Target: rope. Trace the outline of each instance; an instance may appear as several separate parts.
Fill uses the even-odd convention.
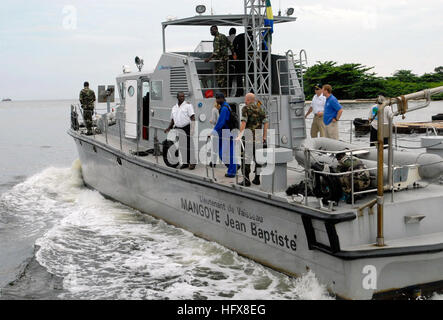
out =
[[[433,163],[423,164],[417,165],[420,167],[428,166],[438,164],[443,163],[443,160],[439,161]]]
[[[403,139],[398,139],[396,140],[401,141],[410,142],[417,143],[420,141],[409,139],[405,139],[401,138]]]
[[[417,147],[412,147],[402,146],[398,146],[399,148],[410,149],[420,149],[431,148],[442,144],[442,142],[440,142],[433,145],[424,147],[423,146]]]

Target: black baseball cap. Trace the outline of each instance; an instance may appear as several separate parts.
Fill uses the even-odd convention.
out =
[[[322,87],[322,85],[320,84],[316,84],[315,86],[315,90],[321,89]]]
[[[224,93],[220,92],[217,92],[215,96],[217,100],[218,99],[225,99]]]

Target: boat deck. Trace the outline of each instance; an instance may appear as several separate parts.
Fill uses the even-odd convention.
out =
[[[153,147],[145,140],[138,145],[134,142],[124,138],[121,146],[119,136],[111,135],[98,134],[93,136],[84,136],[90,138],[137,158],[138,160],[156,164],[174,171],[186,176],[203,178],[207,181],[234,188],[243,192],[268,198],[271,197],[276,200],[300,206],[308,206],[309,208],[318,210],[323,213],[336,214],[353,211],[361,215],[363,213],[358,211],[359,207],[375,199],[376,192],[366,194],[352,205],[341,201],[331,210],[324,206],[320,207],[320,201],[315,197],[308,197],[307,201],[301,197],[287,196],[285,192],[277,192],[273,194],[264,191],[258,186],[253,184],[249,187],[239,185],[236,183],[244,180],[239,169],[237,178],[228,178],[224,176],[227,170],[224,164],[218,164],[215,169],[203,164],[198,164],[194,170],[173,168],[168,167],[164,162],[162,156],[155,157],[154,155],[150,154],[146,156],[135,156],[136,151],[145,151]],[[427,182],[422,182],[419,188],[415,188],[411,190],[404,190],[394,193],[394,202],[391,201],[391,194],[386,191],[385,200],[386,210],[389,210],[389,206],[401,203],[408,203],[434,197],[441,197],[443,194],[443,185],[431,184]],[[287,187],[297,184],[305,179],[304,169],[295,161],[288,163],[287,180]],[[366,208],[363,212],[367,212]]]
[[[225,177],[227,170],[224,164],[219,164],[214,168],[199,163],[194,170],[174,168],[168,167],[164,162],[162,156],[155,157],[151,154],[144,156],[136,156],[137,151],[145,151],[152,148],[145,140],[138,145],[134,142],[124,139],[121,146],[119,137],[112,135],[108,135],[107,140],[105,134],[98,134],[93,136],[84,136],[87,138],[93,139],[101,143],[106,144],[114,148],[148,163],[154,163],[187,176],[204,178],[218,184],[234,188],[241,191],[269,198],[271,194],[264,191],[258,186],[253,184],[249,187],[239,185],[236,183],[244,180],[239,169],[238,176],[234,178]],[[338,206],[334,206],[333,211],[321,207],[318,199],[314,197],[308,197],[307,202],[308,207],[320,210],[324,213],[335,214],[356,210],[358,206],[373,199],[375,193],[366,195],[353,206],[341,201]],[[304,169],[295,161],[288,163],[287,178],[287,187],[299,183],[305,179]],[[277,192],[272,194],[272,198],[281,201],[297,205],[305,206],[306,202],[304,198],[298,197],[287,196],[285,192]]]
[[[412,248],[417,247],[430,246],[443,243],[443,232],[439,232],[441,233],[425,234],[417,236],[412,236],[408,238],[394,239],[387,241],[386,244],[390,249],[409,247]],[[345,251],[350,251],[383,250],[387,247],[380,247],[373,244],[362,244],[364,245],[350,246],[344,246],[341,248]]]

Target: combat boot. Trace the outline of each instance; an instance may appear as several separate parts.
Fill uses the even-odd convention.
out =
[[[250,187],[251,185],[251,184],[250,180],[246,179],[244,181],[240,182],[238,182],[238,185],[243,186]]]
[[[257,174],[252,182],[254,185],[260,185],[260,176],[258,175]]]
[[[250,181],[249,176],[247,176],[245,175],[243,180],[242,182],[238,182],[238,185],[243,186],[249,187],[251,186],[251,182]]]

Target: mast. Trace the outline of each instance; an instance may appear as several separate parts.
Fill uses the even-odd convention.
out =
[[[265,20],[267,16],[265,0],[244,0],[244,7],[246,18],[245,30],[246,64],[246,92],[253,91],[258,99],[262,99],[265,104],[269,101],[272,93],[271,89],[272,84],[271,71],[271,27],[265,25]]]

